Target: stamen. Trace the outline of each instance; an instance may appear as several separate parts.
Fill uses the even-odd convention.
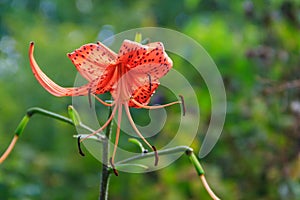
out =
[[[149,92],[151,92],[152,89],[152,85],[151,81],[152,83],[151,79],[151,75],[148,73],[147,73],[149,81],[149,86],[150,84],[149,88]]]
[[[81,156],[85,156],[85,155],[82,150],[81,148],[81,144],[80,140],[81,136],[80,135],[77,139],[77,144],[79,152],[79,153]]]
[[[148,149],[146,149],[142,152],[144,153],[148,153]]]
[[[156,150],[155,146],[150,145],[150,144],[143,136],[137,128],[134,122],[130,113],[129,107],[128,104],[124,104],[125,110],[129,121],[132,127],[138,136],[151,148],[152,148],[155,153],[155,166],[157,166],[159,158],[158,160],[158,154]]]
[[[142,104],[138,102],[133,98],[131,98],[131,101],[138,106],[142,108],[149,109],[157,109],[166,107],[176,104],[180,104],[181,102],[182,101],[177,101],[162,105],[149,106],[145,105]]]
[[[158,164],[159,158],[158,153],[155,146],[152,146],[152,148],[155,154],[155,164],[153,165],[157,166]]]
[[[88,91],[88,99],[90,107],[91,109],[92,105],[91,92],[91,88],[89,88]]]
[[[116,103],[115,102],[111,103],[112,104],[108,103],[107,103],[98,97],[97,95],[93,94],[92,94],[96,99],[97,100],[104,105],[107,106],[111,107],[112,106]]]
[[[112,156],[110,159],[110,163],[112,168],[115,175],[118,176],[119,175],[117,170],[116,169],[112,159]]]
[[[150,144],[143,136],[137,128],[134,122],[130,113],[130,112],[128,104],[124,104],[124,109],[125,107],[126,114],[131,125],[134,130],[139,137],[151,148],[152,148],[152,144],[151,146]]]
[[[86,137],[80,140],[80,142],[82,142],[92,136],[100,132],[106,128],[112,120],[116,112],[117,108],[117,107],[116,105],[113,109],[112,113],[108,120],[107,120],[103,126],[94,132],[90,134]]]
[[[184,99],[185,98],[181,95],[179,95],[179,96],[181,100],[182,108],[183,112],[183,116],[185,116],[186,110]]]
[[[120,135],[121,120],[122,118],[122,105],[117,106],[119,107],[118,110],[118,115],[117,128],[115,141],[114,145],[113,154],[111,158],[111,163],[115,163],[114,162],[115,157],[118,144]]]

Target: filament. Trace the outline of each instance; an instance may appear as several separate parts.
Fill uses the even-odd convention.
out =
[[[100,132],[106,128],[112,120],[116,112],[117,108],[117,107],[116,105],[113,109],[112,113],[108,120],[107,120],[103,126],[94,132],[90,134],[86,137],[80,140],[80,142],[82,142],[86,139],[87,139],[92,136]]]
[[[122,104],[118,105],[118,112],[117,127],[116,137],[115,140],[113,154],[111,160],[112,165],[114,162],[115,157],[118,144],[119,140],[120,132],[121,123],[122,115]]]
[[[157,165],[158,161],[158,156],[157,151],[154,145],[153,147],[143,136],[137,128],[134,122],[130,113],[130,111],[127,103],[124,104],[124,105],[126,113],[128,117],[128,119],[132,127],[138,136],[155,152],[155,166]]]
[[[158,105],[150,106],[144,105],[140,103],[134,99],[132,97],[131,101],[138,106],[142,108],[149,109],[157,109],[167,107],[175,104],[179,104],[183,103],[181,101],[177,101],[162,105]]]

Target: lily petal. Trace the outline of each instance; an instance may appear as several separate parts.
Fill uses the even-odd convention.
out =
[[[103,76],[102,75],[104,71],[109,65],[114,64],[117,58],[117,54],[108,48],[103,44],[99,42],[96,44],[86,44],[77,49],[71,53],[67,54],[68,56],[76,67],[79,73],[89,81],[93,80],[101,76]]]
[[[97,88],[97,80],[92,81],[87,84],[80,87],[71,87],[65,88],[58,85],[54,82],[45,74],[43,72],[38,65],[33,55],[34,49],[34,43],[32,42],[30,43],[29,54],[30,64],[34,75],[38,81],[47,91],[53,95],[60,97],[63,96],[78,96],[87,95],[91,92],[92,92],[93,88]]]
[[[123,66],[126,70],[125,74],[124,74],[117,79],[112,87],[111,93],[114,99],[118,98],[117,97],[117,93],[118,83],[122,82],[121,83],[127,87],[122,87],[127,91],[123,93],[125,93],[139,103],[139,104],[146,105],[148,104],[152,95],[158,87],[160,78],[166,75],[172,67],[173,63],[172,61],[165,51],[163,44],[159,42],[150,43],[146,45],[143,45],[139,43],[127,40],[124,40],[118,54],[118,58],[117,62],[123,64]],[[129,102],[128,106],[133,107],[138,107],[140,106],[130,101]]]

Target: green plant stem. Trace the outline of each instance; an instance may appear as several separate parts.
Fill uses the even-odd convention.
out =
[[[163,155],[182,152],[187,152],[193,151],[193,149],[187,146],[177,146],[175,147],[166,149],[157,151],[158,155]],[[120,164],[125,164],[129,162],[131,162],[137,160],[145,159],[146,158],[155,156],[155,152],[148,152],[150,153],[146,153],[131,157],[127,159],[125,159],[116,163],[116,166]]]
[[[71,119],[44,109],[36,107],[34,107],[27,110],[26,115],[22,119],[15,131],[15,135],[10,145],[4,154],[0,158],[0,163],[2,163],[10,153],[19,137],[22,134],[30,119],[34,114],[39,114],[50,117],[69,124],[75,127],[81,128],[86,130],[92,133],[95,131],[81,122],[78,114],[73,107],[69,107],[69,109],[74,109],[73,112],[69,112]],[[112,169],[109,165],[108,157],[109,155],[109,138],[111,133],[112,127],[112,122],[110,122],[106,129],[105,135],[101,134],[98,134],[96,139],[103,143],[102,152],[103,152],[102,159],[102,169],[101,176],[100,189],[99,200],[108,200],[108,190],[109,180]],[[198,159],[194,153],[193,154],[193,149],[187,146],[178,146],[176,147],[170,148],[158,151],[158,155],[163,155],[182,152],[185,152],[187,156],[188,156],[201,180],[205,188],[208,192],[211,197],[215,200],[220,200],[214,193],[209,186],[206,180],[204,175],[204,171]],[[119,165],[128,163],[134,161],[156,156],[154,152],[147,153],[143,153],[144,151],[140,155],[134,156],[115,163],[116,167]],[[112,111],[111,107],[109,107],[109,113],[108,117],[111,115]],[[137,141],[132,141],[138,144]]]
[[[111,172],[111,169],[108,164],[109,164],[108,158],[109,152],[109,143],[108,141],[111,134],[112,126],[112,120],[108,125],[106,129],[105,138],[102,142],[102,165],[101,179],[100,186],[99,200],[107,200],[108,198],[108,190],[109,180]],[[112,112],[112,110],[110,106],[109,109],[109,113],[108,118],[109,118]]]
[[[199,160],[195,154],[194,155],[193,149],[187,146],[178,146],[176,147],[170,148],[158,151],[158,155],[163,155],[170,154],[174,153],[185,152],[187,156],[188,156],[194,167],[204,186],[206,190],[211,197],[211,198],[215,200],[219,200],[219,199],[214,193],[207,182],[205,177],[204,175],[205,173],[201,165]],[[143,153],[139,155],[120,161],[116,163],[116,167],[117,166],[121,164],[124,164],[137,160],[145,159],[146,158],[155,156],[154,152],[150,152],[152,153]]]
[[[37,107],[31,107],[33,108],[29,108],[26,113],[30,117],[34,115],[35,114],[41,114],[45,116],[48,116],[52,118],[57,119],[59,120],[70,124],[73,125],[73,124],[72,120],[68,118],[53,112]]]
[[[220,200],[212,190],[207,182],[205,177],[205,173],[201,165],[199,160],[195,154],[194,155],[193,151],[189,151],[191,152],[186,152],[186,153],[189,157],[190,160],[195,168],[196,171],[201,180],[204,187],[208,193],[211,197],[212,199],[216,200]]]
[[[94,132],[94,130],[87,126],[81,123],[75,125],[72,119],[63,116],[53,112],[40,108],[36,107],[32,107],[27,110],[26,114],[18,125],[14,133],[15,134],[9,146],[0,158],[0,164],[6,159],[13,149],[17,141],[23,132],[32,116],[36,114],[38,114],[52,118],[69,124],[75,127],[78,127],[86,130],[90,132]],[[105,138],[107,138],[103,135],[99,134],[97,136],[99,141],[101,141]]]
[[[77,125],[76,126],[72,120],[72,119],[66,117],[58,114],[41,108],[36,107],[30,108],[29,108],[25,117],[28,116],[29,118],[35,114],[39,114],[50,117],[54,119],[56,119],[60,121],[65,122],[73,126],[75,126],[86,130],[90,132],[94,132],[96,130],[94,130],[82,123],[81,122]],[[105,136],[98,134],[99,138],[101,139],[105,138]],[[19,135],[23,132],[24,129],[23,127],[23,129],[18,129],[20,130],[22,131],[22,132],[18,133]],[[23,120],[22,120],[18,127],[21,125],[21,124]],[[17,133],[16,131],[16,135]]]
[[[195,168],[196,171],[199,176],[204,175],[205,173],[196,155],[191,151],[192,152],[186,152],[186,153],[188,156],[190,160]]]
[[[23,132],[28,123],[30,118],[35,114],[39,114],[53,118],[68,123],[72,125],[74,125],[71,119],[68,118],[57,114],[41,108],[35,107],[31,108],[29,108],[26,113],[26,114],[21,121],[17,127],[15,131],[15,135],[20,136]]]

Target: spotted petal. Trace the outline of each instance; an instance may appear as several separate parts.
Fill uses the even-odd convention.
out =
[[[155,92],[155,91],[159,85],[159,83],[151,83],[151,87],[150,84],[147,84],[140,87],[133,92],[132,97],[135,100],[139,103],[143,105],[148,105],[150,101],[150,99]],[[128,105],[131,107],[134,107],[139,108],[139,106],[135,104],[135,103],[130,100]]]
[[[41,85],[50,93],[56,96],[76,96],[87,95],[92,92],[93,93],[97,94],[104,93],[105,91],[101,86],[107,83],[100,79],[98,77],[92,80],[88,83],[80,87],[69,87],[65,88],[58,85],[54,82],[45,74],[43,72],[37,64],[33,55],[34,49],[34,43],[32,42],[30,43],[29,54],[30,64],[34,75]],[[108,71],[107,77],[112,76],[113,72],[111,69],[110,71]]]
[[[148,104],[152,95],[155,91],[159,84],[159,79],[165,75],[171,69],[173,64],[172,61],[165,52],[163,44],[159,42],[151,43],[146,45],[142,45],[138,43],[127,40],[125,40],[122,45],[119,52],[118,57],[118,62],[123,64],[127,71],[122,77],[123,81],[126,85],[126,93],[128,94],[138,102],[141,104],[146,105]],[[111,91],[113,98],[117,97],[116,90]],[[129,106],[134,106],[132,102],[130,102]],[[112,89],[119,87],[114,85]]]
[[[102,43],[98,42],[97,44],[87,44],[82,46],[78,49],[77,49],[73,52],[68,54],[68,56],[76,67],[79,73],[85,78],[89,81],[93,80],[100,77],[103,73],[106,67],[110,65],[115,63],[117,56],[117,54],[112,51],[104,45]]]

